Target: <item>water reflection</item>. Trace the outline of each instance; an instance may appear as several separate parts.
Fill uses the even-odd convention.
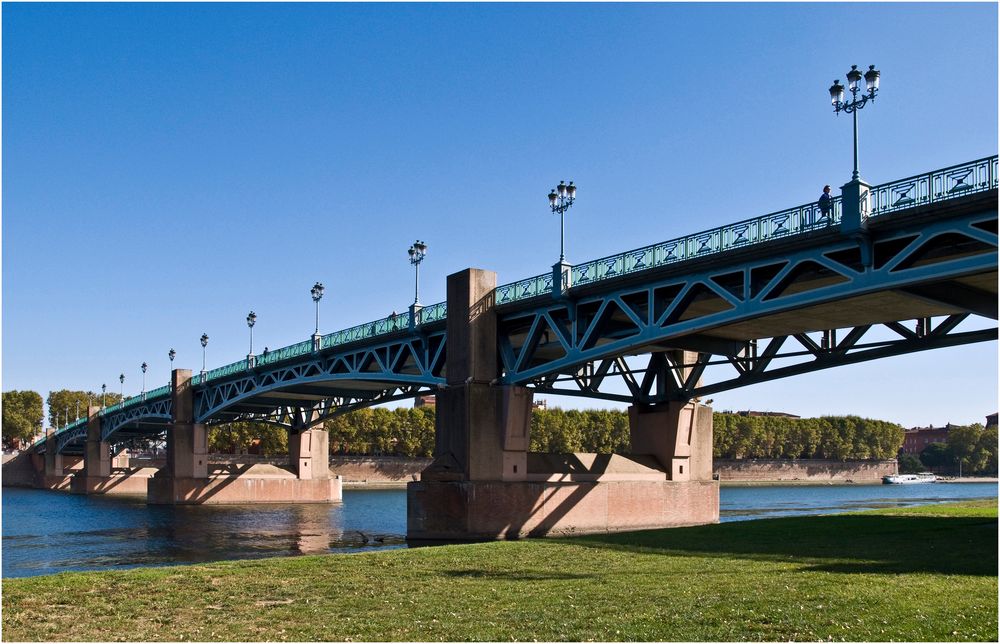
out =
[[[405,494],[401,491],[346,491],[344,504],[241,506],[148,506],[140,499],[79,496],[53,492],[4,488],[3,493],[3,577],[26,576],[69,570],[92,570],[308,554],[357,551],[367,549],[405,546]]]

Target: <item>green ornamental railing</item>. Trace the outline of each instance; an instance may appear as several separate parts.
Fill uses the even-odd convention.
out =
[[[423,307],[419,310],[418,315],[417,324],[426,324],[446,319],[447,312],[447,302],[441,302],[436,304]]]
[[[841,197],[835,197],[829,214],[822,213],[816,203],[806,204],[676,239],[648,246],[577,265],[571,268],[571,286],[575,287],[650,269],[689,259],[706,256],[840,224],[842,210]],[[977,192],[998,189],[997,155],[872,187],[869,191],[870,217],[906,208],[960,197]],[[505,304],[553,293],[552,277],[551,273],[496,287],[496,304]]]
[[[876,186],[870,189],[870,216],[876,216],[903,209],[980,192],[998,189],[998,156],[992,156]]]

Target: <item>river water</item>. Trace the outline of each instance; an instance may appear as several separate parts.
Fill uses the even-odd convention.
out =
[[[2,577],[19,577],[49,574],[71,570],[100,570],[211,561],[405,547],[406,515],[406,490],[344,490],[344,503],[331,505],[184,506],[150,506],[140,498],[78,495],[30,489],[2,488]],[[720,517],[723,522],[792,515],[825,514],[857,510],[943,502],[960,499],[997,498],[997,483],[931,483],[911,485],[857,485],[721,487],[720,494]]]

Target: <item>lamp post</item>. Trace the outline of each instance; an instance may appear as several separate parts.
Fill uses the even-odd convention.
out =
[[[424,259],[426,255],[428,247],[423,241],[417,239],[408,250],[409,260],[411,264],[415,267],[415,294],[414,307],[419,306],[419,265]]]
[[[120,402],[124,403],[124,385],[125,377],[123,373],[119,375],[119,380],[121,384],[121,397]]]
[[[553,213],[558,213],[560,216],[560,252],[559,263],[565,262],[564,243],[564,213],[571,207],[575,201],[576,187],[571,180],[568,185],[561,181],[559,185],[550,192],[548,196],[550,207]]]
[[[147,371],[148,367],[147,363],[143,362],[140,367],[142,374],[142,379],[141,396],[145,399],[145,375]]]
[[[319,314],[319,303],[323,296],[325,289],[322,283],[317,281],[311,289],[310,291],[312,299],[315,304],[315,325],[314,336],[318,336]]]
[[[206,371],[206,360],[207,344],[210,337],[204,332],[200,338],[200,342],[203,349],[203,365],[201,373],[204,375]]]
[[[106,406],[106,391],[107,385],[103,383],[101,387],[102,391],[102,408]]]
[[[257,316],[256,316],[255,312],[251,310],[247,316],[246,320],[249,330],[249,336],[250,340],[248,357],[253,357],[253,328],[255,324]]]
[[[173,367],[172,369],[173,362],[176,356],[176,352],[172,347],[168,352],[168,357],[170,361],[170,369],[172,375]]]
[[[75,403],[76,410],[75,413],[75,420],[77,420],[80,418],[79,409],[79,401],[78,399]]]
[[[864,107],[870,101],[874,101],[879,89],[880,72],[870,65],[869,70],[862,75],[856,65],[852,65],[851,70],[847,73],[848,87],[852,95],[852,101],[844,102],[845,95],[843,86],[836,80],[829,90],[834,110],[838,115],[841,111],[853,115],[853,166],[852,181],[860,181],[858,158],[858,121],[857,112]],[[866,91],[859,100],[858,94],[862,77],[865,79]]]

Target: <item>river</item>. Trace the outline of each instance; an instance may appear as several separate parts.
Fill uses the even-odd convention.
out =
[[[2,576],[6,578],[49,574],[72,570],[102,570],[211,561],[405,547],[406,499],[405,490],[345,489],[343,504],[323,505],[195,506],[149,506],[140,498],[80,495],[30,489],[2,488]],[[931,483],[899,486],[855,485],[722,487],[720,491],[720,518],[723,522],[792,515],[819,514],[977,498],[997,498],[997,483]]]

